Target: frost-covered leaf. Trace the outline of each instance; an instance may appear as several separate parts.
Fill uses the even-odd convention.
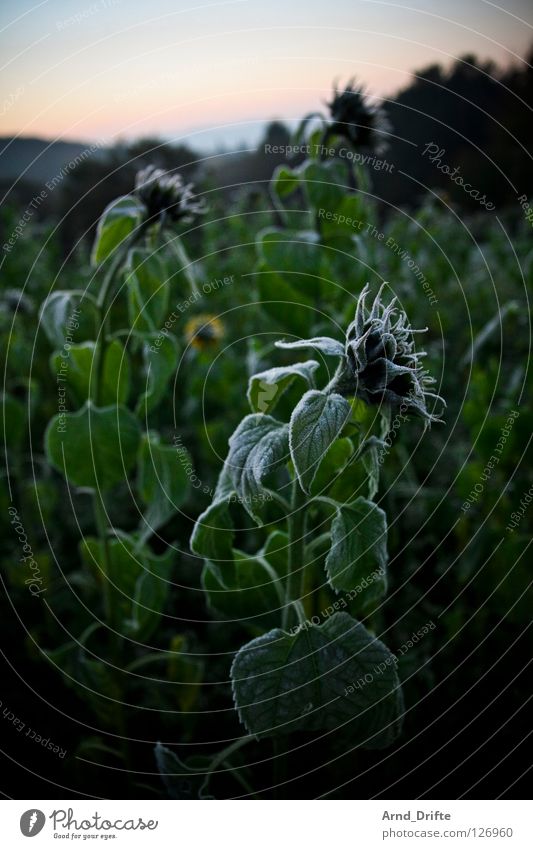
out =
[[[331,547],[326,559],[326,569],[332,589],[349,591],[360,588],[373,600],[382,597],[386,591],[387,537],[387,521],[385,512],[371,501],[359,497],[352,504],[339,507],[331,527]]]
[[[279,367],[275,367],[253,375],[249,381],[247,397],[253,412],[270,413],[274,408],[283,394],[297,378],[302,378],[308,385],[312,385],[313,374],[319,366],[319,362],[312,360]]]
[[[261,738],[283,735],[299,731],[333,730],[347,724],[352,741],[366,748],[382,748],[390,744],[400,731],[403,702],[394,657],[384,644],[374,637],[358,622],[345,613],[336,613],[319,626],[304,627],[292,636],[277,628],[240,648],[233,662],[231,673],[235,703],[241,720],[249,732]]]
[[[330,337],[321,336],[308,339],[289,342],[282,340],[275,342],[277,347],[285,349],[298,349],[311,348],[321,352],[325,355],[330,356],[344,357],[345,352],[344,345],[340,342]]]
[[[292,413],[289,429],[290,452],[302,489],[308,493],[320,463],[324,455],[341,432],[351,413],[351,407],[343,397],[335,393],[328,394],[317,390],[310,390],[302,398]]]
[[[230,448],[226,462],[235,490],[243,506],[256,522],[261,523],[260,515],[265,496],[263,481],[268,475],[289,459],[288,444],[288,426],[267,415],[259,414],[250,414],[243,419],[229,441]]]
[[[193,553],[212,562],[233,563],[233,547],[234,527],[227,500],[219,500],[211,504],[197,519],[190,541],[190,546]]]
[[[41,308],[40,315],[40,323],[51,345],[66,357],[71,344],[95,339],[99,331],[99,323],[97,306],[93,296],[80,290],[54,292],[46,298]]]

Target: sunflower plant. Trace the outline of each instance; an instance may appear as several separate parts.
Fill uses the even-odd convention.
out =
[[[187,447],[180,446],[181,463],[176,462],[176,451],[162,427],[161,409],[187,340],[184,326],[177,327],[169,320],[171,292],[180,296],[197,290],[197,265],[188,258],[181,225],[195,220],[204,208],[181,178],[150,167],[139,172],[133,192],[109,204],[99,220],[92,253],[92,279],[86,290],[53,291],[41,306],[40,323],[53,349],[49,365],[58,385],[58,411],[49,422],[45,436],[47,462],[65,478],[70,501],[92,504],[92,516],[85,520],[79,551],[82,589],[80,631],[72,633],[72,641],[49,651],[47,656],[91,705],[107,727],[118,731],[122,751],[117,753],[129,763],[128,736],[124,700],[134,686],[137,665],[168,658],[165,652],[149,653],[150,640],[156,633],[169,598],[176,555],[172,545],[156,554],[151,542],[188,499],[191,487],[187,471]],[[187,662],[180,667],[181,691],[197,683],[200,666]],[[176,634],[170,647],[176,665],[185,642]]]
[[[247,735],[243,739],[282,739],[297,732],[325,733],[347,728],[353,745],[368,748],[388,747],[401,731],[403,699],[394,656],[379,637],[380,610],[387,591],[387,515],[375,501],[392,413],[400,409],[423,419],[427,426],[439,420],[443,405],[415,347],[415,332],[395,298],[385,305],[382,287],[367,308],[368,288],[362,292],[344,340],[324,336],[276,344],[286,350],[311,349],[318,358],[273,367],[250,377],[247,396],[252,410],[233,433],[212,504],[196,521],[190,548],[203,562],[202,582],[208,605],[217,616],[239,622],[256,636],[237,651],[230,668],[234,706]],[[254,553],[242,551],[235,542],[250,521],[263,541]],[[329,361],[337,368],[325,368],[330,379],[319,389],[317,378]],[[294,403],[287,405],[282,399],[291,392]],[[281,407],[284,417],[274,415]]]

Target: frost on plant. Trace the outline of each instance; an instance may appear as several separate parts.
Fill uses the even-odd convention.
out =
[[[411,412],[424,418],[428,423],[442,421],[440,414],[445,405],[444,400],[432,390],[435,382],[421,362],[426,355],[426,351],[416,351],[414,334],[426,331],[412,329],[406,314],[399,306],[395,296],[386,306],[382,299],[383,290],[389,284],[383,284],[370,307],[365,306],[370,286],[365,286],[358,300],[355,316],[347,331],[345,344],[338,370],[328,389],[344,396],[356,396],[369,405],[384,405],[393,408],[403,407]],[[281,347],[310,347],[319,348],[325,353],[340,353],[340,345],[333,340],[321,340],[312,339],[291,343],[277,343]]]
[[[195,217],[205,212],[205,203],[194,195],[192,184],[186,184],[180,174],[170,174],[159,168],[150,165],[137,173],[135,183],[135,192],[147,208],[149,220],[154,221],[163,216],[173,223],[181,222],[186,223],[193,221]]]

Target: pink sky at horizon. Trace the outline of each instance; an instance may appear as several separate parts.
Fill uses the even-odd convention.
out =
[[[0,21],[4,65],[0,117],[0,134],[109,141],[151,135],[170,138],[208,143],[251,138],[271,119],[295,120],[309,110],[320,109],[331,90],[332,81],[357,76],[375,96],[389,96],[408,83],[412,72],[437,61],[446,65],[467,52],[506,65],[523,57],[533,41],[532,16],[526,0],[511,0],[504,11],[486,0],[450,0],[444,9],[436,0],[418,0],[417,9],[391,0],[336,0],[328,5],[318,0],[294,0],[290,4],[272,0],[268,6],[255,0],[184,4],[161,0],[147,4],[137,0],[42,0],[38,4],[22,0],[4,0]]]

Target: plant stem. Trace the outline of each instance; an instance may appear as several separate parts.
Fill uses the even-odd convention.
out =
[[[200,299],[202,294],[197,281],[194,264],[190,259],[180,237],[173,235],[169,235],[168,242],[177,259],[181,266],[181,269],[185,275],[189,283],[191,289],[191,293],[195,299]]]
[[[118,250],[103,280],[97,300],[97,304],[99,323],[99,334],[96,342],[93,365],[95,378],[94,379],[95,386],[94,393],[95,402],[97,406],[101,404],[103,391],[105,355],[107,344],[107,302],[112,285],[119,270],[132,243],[131,238]]]
[[[103,496],[97,481],[97,488],[93,495],[93,509],[103,562],[103,595],[105,620],[110,632],[110,645],[111,663],[119,671],[122,664],[122,642],[120,634],[115,629],[111,581],[111,555],[107,531],[108,527],[107,512]],[[104,371],[105,355],[108,342],[107,335],[107,317],[108,301],[116,278],[128,252],[138,234],[126,241],[117,252],[104,278],[97,300],[97,305],[100,327],[96,343],[93,363],[94,373],[94,396],[96,405],[101,406],[103,399]],[[122,756],[127,768],[131,769],[132,765],[130,749],[127,739],[124,709],[119,697],[115,704],[116,723],[120,741]]]
[[[295,477],[292,487],[291,510],[288,517],[288,531],[289,535],[288,554],[288,570],[285,597],[285,605],[282,618],[282,627],[285,631],[289,623],[289,617],[293,602],[299,600],[299,588],[300,572],[304,566],[305,511],[307,500],[300,486],[299,481]]]
[[[93,507],[96,526],[102,552],[104,572],[103,590],[104,602],[104,609],[107,623],[111,628],[112,622],[112,606],[109,579],[110,581],[110,554],[109,543],[107,535],[107,523],[106,510],[101,491],[98,490],[93,493]]]

